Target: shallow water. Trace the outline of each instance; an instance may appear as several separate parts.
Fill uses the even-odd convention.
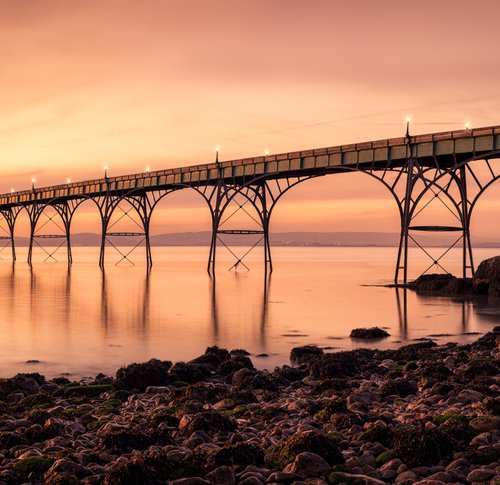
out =
[[[254,363],[262,369],[288,362],[290,349],[295,346],[314,343],[331,350],[356,348],[367,344],[348,338],[352,328],[376,325],[387,328],[390,338],[368,344],[381,348],[393,348],[425,337],[447,334],[434,339],[438,342],[467,342],[477,338],[476,332],[484,333],[500,321],[500,308],[482,301],[464,302],[445,298],[423,297],[381,286],[392,281],[396,248],[278,247],[273,249],[275,271],[267,282],[261,268],[261,251],[251,252],[248,261],[251,271],[229,272],[231,255],[220,252],[216,283],[206,274],[207,248],[153,247],[154,265],[149,277],[140,261],[142,254],[134,253],[135,266],[115,266],[116,256],[110,252],[105,272],[98,269],[98,248],[74,248],[74,265],[69,269],[65,263],[42,263],[43,255],[37,252],[32,271],[26,263],[26,249],[18,249],[18,264],[0,261],[0,375],[9,376],[19,372],[37,371],[49,376],[68,374],[74,377],[95,375],[99,372],[112,373],[121,365],[154,357],[176,361],[190,359],[202,353],[207,346],[216,344],[228,348],[245,348],[253,354]],[[450,252],[447,269],[458,273],[461,254],[459,249]],[[476,262],[498,253],[498,249],[478,249],[475,253]],[[412,259],[417,269],[426,265],[425,255],[414,250]],[[245,248],[235,248],[241,255]]]

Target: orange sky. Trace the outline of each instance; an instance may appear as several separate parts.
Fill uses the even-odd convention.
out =
[[[99,176],[107,164],[111,175],[212,161],[216,144],[222,146],[221,159],[347,143],[402,135],[406,114],[412,115],[414,134],[460,128],[467,119],[475,126],[500,124],[500,64],[498,60],[500,3],[496,0],[403,2],[399,1],[275,0],[216,0],[212,1],[134,0],[0,0],[0,192],[29,187],[32,176],[42,185]],[[309,182],[284,198],[273,219],[272,230],[395,230],[398,226],[392,202],[374,181],[353,174]],[[194,197],[183,194],[163,203],[153,232],[207,229],[209,223],[205,209]],[[474,229],[480,235],[496,235],[488,221],[497,214],[500,189],[494,189],[479,207]],[[79,230],[98,230],[83,214],[79,218]]]

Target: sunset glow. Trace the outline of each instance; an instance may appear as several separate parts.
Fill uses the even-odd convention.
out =
[[[214,146],[223,146],[219,160],[403,136],[407,119],[411,119],[411,134],[458,129],[463,127],[496,125],[500,103],[498,92],[499,64],[493,61],[498,38],[496,22],[500,9],[498,2],[480,1],[474,10],[465,1],[420,2],[418,8],[395,1],[370,2],[300,1],[205,2],[189,0],[184,2],[113,0],[99,2],[48,0],[34,2],[1,0],[0,35],[3,71],[0,81],[0,157],[1,193],[29,187],[32,176],[39,187],[66,180],[69,165],[73,181],[103,176],[112,165],[112,175],[143,171],[152,165],[155,169],[214,162]],[[368,221],[383,230],[394,229],[387,221],[392,203],[371,179],[354,175],[343,180],[314,181],[297,188],[297,196],[308,208],[319,195],[341,211],[352,196],[382,209]],[[301,230],[306,212],[291,192],[273,223],[279,229]],[[346,230],[366,219],[361,210],[348,219],[325,209],[315,219],[317,229]],[[168,223],[170,230],[201,230],[207,222],[194,212],[182,222],[173,210]],[[478,211],[477,224],[480,234],[495,231],[482,221],[486,209]],[[488,197],[498,197],[495,187]]]

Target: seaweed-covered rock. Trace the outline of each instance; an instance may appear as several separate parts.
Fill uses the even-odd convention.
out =
[[[445,434],[438,430],[434,429],[427,429],[421,426],[409,425],[404,425],[395,427],[392,441],[392,445],[398,456],[405,464],[411,467],[426,466],[431,466],[437,464],[441,458],[448,456],[452,449],[452,444],[449,438]]]
[[[308,366],[311,375],[315,377],[324,379],[341,377],[352,376],[360,370],[359,362],[354,353],[352,352],[343,351],[330,354],[325,354],[311,362]]]
[[[491,414],[495,416],[500,416],[500,397],[488,397],[483,400],[479,409],[481,413],[487,414]]]
[[[391,442],[393,434],[392,428],[386,425],[380,424],[376,424],[356,437],[358,440],[372,442],[376,442],[380,443],[385,446],[389,446]]]
[[[324,355],[324,351],[315,345],[308,345],[304,346],[292,348],[290,355],[290,361],[294,364],[301,365],[299,364],[307,363],[316,358]]]
[[[126,389],[138,389],[143,391],[149,386],[160,386],[167,385],[169,382],[168,372],[172,365],[171,361],[163,361],[156,359],[152,359],[144,363],[134,363],[119,369],[116,374],[116,380],[118,385]]]
[[[314,453],[308,452],[302,452],[296,456],[293,462],[288,465],[284,470],[287,473],[297,474],[298,475],[305,478],[310,477],[319,477],[330,468],[329,464],[320,456]]]
[[[186,382],[192,384],[203,380],[211,375],[210,369],[207,365],[195,363],[178,362],[172,366],[169,371],[169,376],[172,381],[179,381]]]
[[[314,431],[307,431],[294,434],[289,438],[270,447],[266,450],[265,457],[266,463],[272,467],[282,469],[289,463],[293,461],[298,454],[305,452],[315,453],[321,457],[331,466],[343,463],[343,458],[335,439],[327,435]]]
[[[473,281],[470,279],[458,278],[450,274],[425,274],[422,275],[414,281],[408,284],[409,288],[420,293],[436,293],[444,295],[455,295],[462,294],[472,289],[473,285]]]
[[[122,460],[118,466],[113,467],[104,477],[102,483],[104,485],[156,485],[160,483],[164,483],[166,479],[170,478],[173,474],[175,466],[169,460],[164,457],[160,459],[156,458],[151,459],[150,457],[135,455],[130,459]]]
[[[350,334],[350,337],[356,339],[378,339],[385,338],[391,335],[385,330],[377,326],[374,327],[353,329]]]
[[[263,463],[264,455],[263,450],[253,444],[247,443],[238,443],[234,444],[227,444],[220,448],[208,454],[207,459],[207,468],[211,469],[222,466],[231,466],[236,465],[245,467],[249,465],[259,465]]]
[[[231,358],[222,362],[216,370],[216,374],[223,376],[231,376],[239,370],[244,368],[249,369],[254,369],[253,363],[250,358],[245,355],[237,353],[238,354],[231,354]]]
[[[18,374],[12,378],[6,379],[0,379],[0,400],[5,400],[9,394],[19,392],[25,395],[33,394],[38,392],[42,383],[45,382],[45,378],[36,372],[31,374]]]
[[[282,367],[279,367],[274,370],[273,375],[280,381],[286,384],[290,384],[290,383],[302,380],[303,378],[307,376],[307,371],[303,369],[295,367],[291,367],[287,365],[283,365]]]
[[[223,414],[211,411],[209,412],[202,412],[192,415],[185,415],[181,420],[179,426],[181,433],[188,436],[197,431],[201,430],[209,434],[225,433],[236,430],[237,426],[234,420]]]
[[[492,359],[483,359],[477,358],[470,361],[467,365],[465,369],[460,373],[463,378],[470,379],[474,379],[481,376],[495,376],[500,374],[500,364]]]
[[[398,378],[394,379],[390,379],[384,382],[380,387],[380,393],[384,396],[397,395],[401,397],[405,397],[409,395],[416,394],[418,389],[417,384],[413,381],[408,380],[404,378]]]
[[[56,458],[45,455],[40,455],[38,456],[31,456],[20,459],[13,464],[12,469],[14,473],[17,477],[27,478],[28,476],[39,477],[45,473],[53,464],[56,460]]]
[[[90,385],[88,386],[84,385],[80,386],[80,385],[71,386],[67,387],[64,393],[65,397],[74,397],[78,396],[87,397],[95,397],[100,395],[105,392],[112,391],[115,387],[111,384],[98,384],[96,385]]]
[[[277,385],[273,378],[272,374],[264,371],[252,370],[244,368],[236,372],[233,376],[232,382],[237,388],[254,390],[259,389],[266,390],[272,392],[276,392],[278,389]]]
[[[231,355],[228,351],[217,346],[213,346],[207,348],[204,354],[190,361],[190,363],[195,364],[203,364],[212,370],[216,370],[221,363],[226,361],[230,359]]]
[[[101,446],[104,448],[119,452],[124,452],[132,450],[139,450],[144,449],[153,444],[152,437],[139,430],[128,428],[126,429],[117,429],[119,430],[111,429],[103,433],[101,437]]]

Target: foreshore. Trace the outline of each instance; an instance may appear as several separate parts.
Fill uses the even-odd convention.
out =
[[[201,356],[187,363],[153,360],[119,369],[114,377],[99,374],[95,379],[72,382],[63,377],[47,380],[37,372],[0,380],[0,484],[43,483],[51,485],[94,484],[251,485],[274,484],[400,484],[439,485],[445,483],[474,484],[500,484],[500,326],[468,345],[421,342],[394,350],[362,349],[328,354],[314,346],[301,347],[291,350],[295,366],[281,366],[270,372],[255,369],[248,354],[240,349],[230,351],[212,346]]]

